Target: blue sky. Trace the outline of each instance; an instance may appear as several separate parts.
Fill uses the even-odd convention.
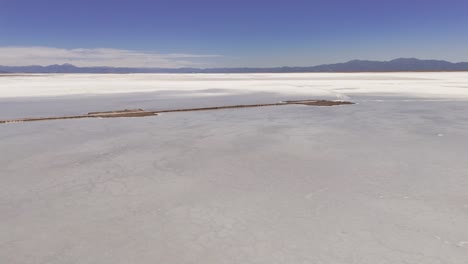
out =
[[[279,1],[172,1],[67,0],[0,0],[0,64],[32,64],[71,63],[83,66],[105,65],[110,66],[212,67],[257,66],[263,67],[280,66],[303,66],[339,62],[355,59],[387,60],[399,57],[409,57],[468,61],[468,0],[407,0],[379,1],[375,0]]]

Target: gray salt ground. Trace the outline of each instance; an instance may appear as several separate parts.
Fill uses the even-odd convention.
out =
[[[457,98],[439,98],[370,94],[349,96],[357,105],[330,107],[291,106],[164,114],[153,117],[109,119],[70,120],[0,125],[0,263],[347,263],[430,263],[465,264],[468,258],[468,102]],[[117,106],[138,105],[148,99],[148,106],[153,103],[150,93],[140,97],[135,94],[126,98],[114,95],[92,96],[85,100],[69,97],[70,112],[80,112],[89,106]],[[52,113],[59,109],[60,99],[25,99],[8,99],[11,105],[0,104],[0,112],[7,117],[15,117],[20,109],[29,115],[37,111]],[[168,105],[234,102],[250,98],[254,103],[290,96],[273,93],[257,93],[251,97],[224,96],[194,99],[188,96],[166,98],[160,102]]]

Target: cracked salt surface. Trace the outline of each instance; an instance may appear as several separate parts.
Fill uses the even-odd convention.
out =
[[[208,88],[232,86],[237,88],[215,95],[220,90],[210,90],[215,96],[194,96],[200,87],[177,92],[157,91],[142,93],[30,98],[0,98],[1,118],[62,113],[71,115],[86,109],[99,111],[109,109],[196,107],[216,104],[257,103],[312,98],[319,94],[334,99],[335,93],[315,92],[314,85],[340,88],[367,83],[367,91],[338,90],[359,105],[324,108],[300,106],[286,106],[279,108],[225,110],[199,113],[190,112],[135,119],[95,119],[13,124],[0,127],[0,263],[340,263],[425,263],[465,264],[468,258],[467,159],[468,103],[463,95],[439,88],[445,82],[467,81],[468,73],[389,74],[269,75],[171,75],[172,88],[185,86],[190,78],[202,79]],[[67,87],[83,77],[63,75],[40,79],[23,77],[21,86],[37,89],[34,94],[42,94],[40,82],[47,88],[57,77]],[[113,76],[90,76],[89,86],[97,87]],[[300,94],[289,91],[288,82],[309,84]],[[138,75],[140,81],[155,83],[160,77],[152,75]],[[114,76],[121,81],[131,85],[136,76]],[[8,78],[1,78],[0,94],[12,94],[4,85]],[[386,86],[393,81],[403,86],[393,85],[395,93],[389,93]],[[252,79],[260,86],[250,86]]]

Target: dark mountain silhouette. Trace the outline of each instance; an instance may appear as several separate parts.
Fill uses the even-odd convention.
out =
[[[413,58],[401,58],[389,61],[377,61],[355,60],[344,63],[326,65],[322,65],[314,67],[315,70],[323,72],[329,71],[330,72],[341,72],[364,71],[380,72],[393,71],[464,71],[468,70],[468,63],[464,62],[460,63],[452,63],[447,61],[437,60],[421,60]]]
[[[0,66],[0,72],[19,73],[285,73],[308,72],[397,72],[402,71],[406,72],[419,71],[468,71],[468,62],[462,62],[456,63],[440,60],[421,60],[413,58],[401,58],[389,61],[380,61],[354,60],[343,63],[329,64],[307,67],[285,67],[263,68],[162,68],[141,68],[119,67],[78,67],[70,64],[43,66],[34,65],[30,66]]]

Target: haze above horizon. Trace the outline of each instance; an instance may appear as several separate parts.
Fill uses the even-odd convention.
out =
[[[0,15],[0,50],[0,65],[16,66],[31,65],[47,65],[68,63],[79,66],[150,67],[255,67],[306,66],[342,62],[355,59],[372,60],[389,60],[401,57],[411,57],[446,60],[455,62],[468,61],[468,15],[468,2],[459,0],[373,1],[369,0],[347,1],[291,1],[285,2],[257,1],[131,1],[90,0],[66,1],[1,0]]]

